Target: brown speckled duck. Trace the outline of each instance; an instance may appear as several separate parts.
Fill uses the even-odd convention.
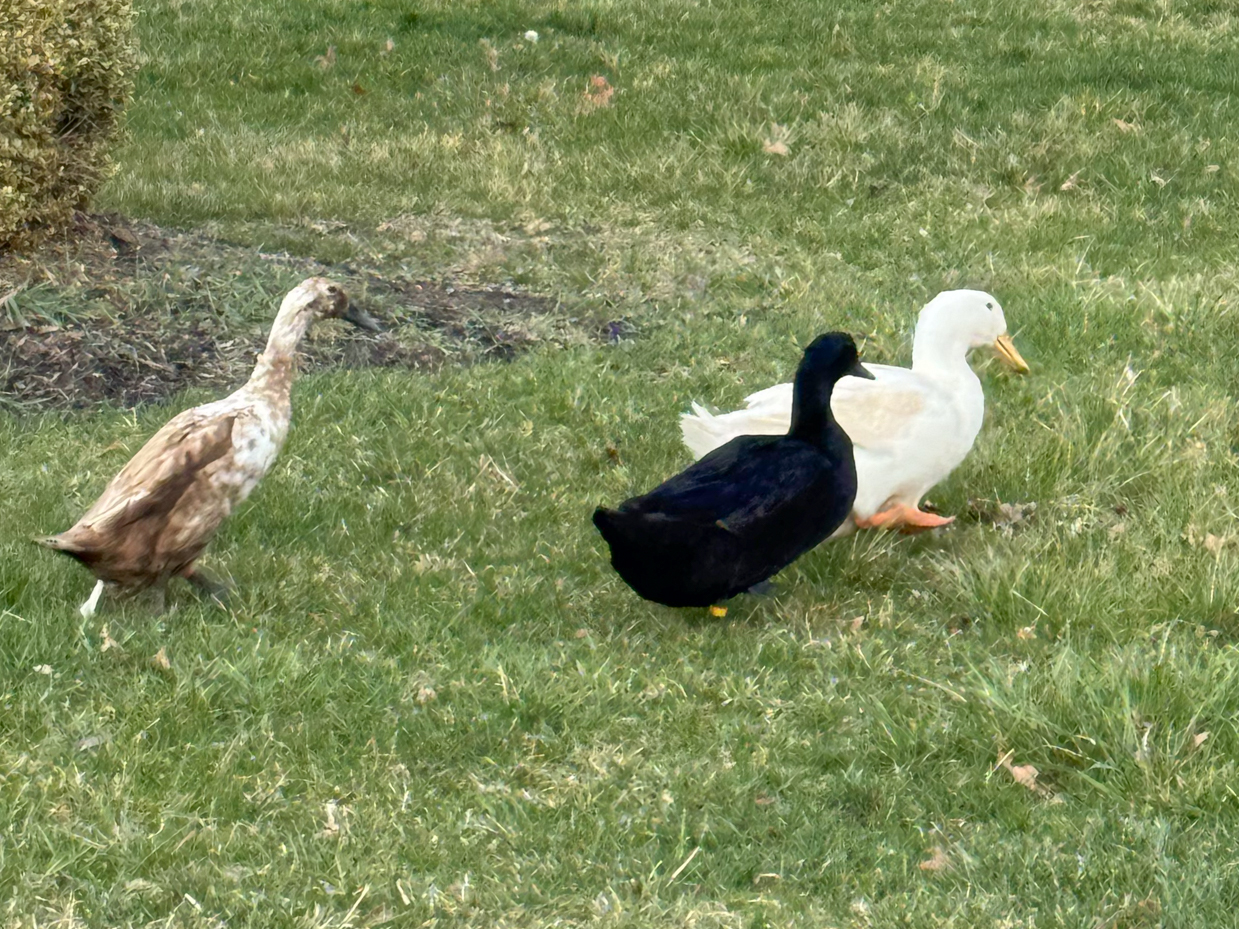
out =
[[[78,611],[85,617],[92,616],[107,584],[129,593],[155,587],[160,604],[168,578],[178,574],[199,589],[222,600],[227,589],[194,564],[226,517],[247,497],[272,466],[286,438],[291,420],[290,391],[296,368],[296,349],[314,319],[339,317],[365,329],[378,330],[373,320],[351,306],[342,288],[325,278],[308,278],[285,296],[265,347],[248,382],[227,398],[186,410],[167,422],[116,475],[95,503],[73,527],[60,534],[35,540],[82,562],[99,579],[91,595]]]

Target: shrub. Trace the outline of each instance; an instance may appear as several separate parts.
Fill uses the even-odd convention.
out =
[[[135,57],[132,0],[0,0],[0,247],[27,241],[63,222],[75,208],[83,207],[105,176],[108,165],[106,151],[129,93]]]

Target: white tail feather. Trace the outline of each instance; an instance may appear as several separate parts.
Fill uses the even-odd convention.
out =
[[[690,413],[682,414],[680,423],[683,442],[697,459],[741,435],[781,435],[788,431],[790,420],[790,411],[770,410],[762,406],[716,415],[694,402]]]

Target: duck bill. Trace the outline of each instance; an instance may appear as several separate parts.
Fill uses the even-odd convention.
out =
[[[354,304],[350,304],[347,310],[340,318],[362,329],[373,332],[380,332],[381,328],[377,322],[371,317]]]
[[[1002,362],[1017,373],[1024,374],[1029,372],[1029,367],[1014,345],[1010,336],[1005,334],[998,337],[994,343],[995,351]]]
[[[852,376],[872,380],[876,380],[876,376],[867,370],[858,360],[845,376]]]

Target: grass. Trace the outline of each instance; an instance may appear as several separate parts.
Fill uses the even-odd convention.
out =
[[[972,0],[822,6],[806,0],[720,5],[624,0],[607,3],[165,3],[140,4],[144,62],[107,208],[260,246],[456,279],[515,283],[580,304],[622,308],[638,334],[615,345],[546,346],[510,361],[419,374],[373,370],[314,373],[297,383],[294,430],[275,471],[215,540],[206,562],[235,579],[239,602],[224,613],[179,592],[163,618],[129,603],[84,623],[73,610],[90,589],[85,573],[24,540],[69,524],[169,412],[212,395],[194,390],[169,406],[0,418],[0,880],[6,926],[350,926],[411,925],[1186,927],[1235,925],[1239,687],[1239,533],[1235,532],[1237,316],[1234,53],[1238,20],[1223,2]],[[930,538],[865,534],[815,551],[782,574],[776,598],[739,600],[722,622],[641,602],[612,573],[587,516],[594,505],[645,489],[685,463],[675,417],[694,398],[725,407],[792,371],[802,344],[828,325],[861,333],[869,360],[907,363],[913,309],[943,286],[983,286],[998,295],[1033,374],[1012,379],[979,357],[990,413],[974,453],[931,497],[959,523]],[[1037,503],[1033,518],[1007,528],[970,515],[969,500]],[[241,320],[271,312],[263,284],[221,298]],[[610,106],[590,108],[582,96],[595,73],[615,88]],[[40,291],[70,308],[81,290]]]

